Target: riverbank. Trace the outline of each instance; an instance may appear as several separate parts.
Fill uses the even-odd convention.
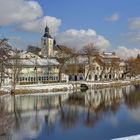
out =
[[[73,82],[71,83],[67,82],[69,83],[53,83],[45,84],[39,83],[39,84],[23,85],[17,85],[14,93],[15,95],[20,94],[26,94],[41,93],[48,93],[63,92],[70,91],[68,92],[73,92],[80,91],[80,84],[78,83]],[[1,94],[4,93],[11,93],[11,89],[10,86],[4,86],[0,92]]]
[[[140,85],[140,79],[136,79],[138,80],[128,80],[130,81],[126,80],[122,80],[114,81],[98,82],[89,82],[85,81],[80,83],[83,84],[84,84],[88,86],[88,89],[93,89],[108,88],[114,88],[112,87],[116,88],[115,87],[117,88],[118,87],[130,85]]]
[[[20,94],[25,94],[42,93],[52,93],[69,91],[70,92],[75,92],[80,91],[81,87],[80,88],[81,84],[83,84],[87,85],[88,89],[94,89],[111,88],[115,88],[123,86],[132,85],[140,85],[140,79],[136,79],[138,80],[128,80],[130,81],[125,80],[113,81],[100,82],[96,82],[80,81],[75,82],[59,83],[54,83],[44,84],[38,83],[40,84],[24,85],[18,85],[16,86],[15,95]],[[7,93],[11,93],[11,89],[10,86],[5,86],[1,89],[0,94],[1,95],[3,95]]]

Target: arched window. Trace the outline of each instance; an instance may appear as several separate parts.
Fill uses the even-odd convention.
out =
[[[92,75],[89,75],[89,79],[90,81],[92,77],[90,76]]]
[[[31,77],[31,81],[33,81],[33,77]]]
[[[98,76],[96,74],[95,76],[95,81],[99,80],[98,79]]]
[[[110,73],[109,78],[110,80],[112,77]]]

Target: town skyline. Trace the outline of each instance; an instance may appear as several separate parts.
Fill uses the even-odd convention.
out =
[[[53,0],[32,0],[28,1],[24,0],[16,0],[10,1],[6,0],[4,1],[0,0],[1,4],[0,9],[1,9],[0,20],[1,18],[0,27],[0,37],[2,38],[7,37],[14,46],[19,48],[26,49],[27,45],[35,45],[40,46],[40,39],[44,32],[44,29],[47,23],[50,29],[52,36],[55,37],[58,44],[64,44],[69,47],[80,48],[89,43],[93,43],[99,48],[104,51],[114,51],[121,57],[136,57],[140,52],[139,46],[140,44],[140,37],[139,33],[140,29],[140,17],[139,6],[140,2],[137,0],[134,2],[129,2],[125,0],[123,2],[119,0],[116,2],[109,0],[108,3],[94,0],[94,1],[89,0],[80,2],[80,0],[74,1],[74,0],[67,2],[63,0],[59,1]]]

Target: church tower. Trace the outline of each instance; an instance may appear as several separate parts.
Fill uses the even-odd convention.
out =
[[[41,48],[42,46],[41,51],[43,56],[47,58],[49,58],[53,57],[53,53],[54,39],[51,37],[48,26],[46,24],[45,31],[45,32],[41,40]]]

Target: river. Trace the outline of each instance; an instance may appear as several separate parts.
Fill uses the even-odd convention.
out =
[[[127,86],[120,88],[110,88],[94,90],[89,90],[85,92],[56,94],[51,95],[43,94],[8,96],[1,97],[0,104],[0,110],[1,108],[0,117],[0,140],[79,140],[109,140],[115,138],[124,137],[133,135],[140,134],[140,86]]]

